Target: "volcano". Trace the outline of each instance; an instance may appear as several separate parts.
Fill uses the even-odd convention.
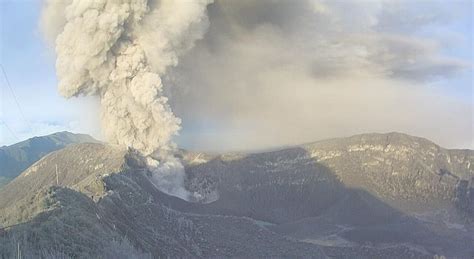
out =
[[[155,188],[144,159],[132,151],[116,146],[99,143],[84,143],[71,145],[45,156],[0,190],[0,222],[4,229],[0,236],[0,253],[6,257],[14,257],[19,247],[25,257],[48,256],[126,258],[172,257],[190,257],[194,258],[229,257],[393,258],[431,258],[436,255],[451,257],[468,258],[473,255],[474,231],[473,164],[474,154],[473,150],[450,150],[442,148],[428,140],[398,133],[383,134],[367,134],[344,138],[327,140],[270,152],[215,154],[182,150],[177,155],[185,166],[185,187],[192,195],[190,202],[168,195]]]

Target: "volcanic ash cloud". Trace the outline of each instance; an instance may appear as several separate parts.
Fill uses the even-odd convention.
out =
[[[102,127],[105,136],[110,143],[131,147],[146,157],[157,187],[170,194],[185,198],[189,197],[183,186],[184,173],[182,165],[173,156],[175,145],[172,140],[180,128],[180,119],[174,115],[168,104],[168,99],[164,96],[161,78],[169,67],[177,65],[179,56],[191,48],[196,40],[202,37],[208,26],[206,7],[212,1],[206,0],[164,0],[158,1],[136,0],[74,0],[66,1],[50,0],[45,2],[42,19],[43,30],[48,37],[54,38],[57,59],[56,66],[60,93],[67,98],[83,95],[96,95],[100,97]]]

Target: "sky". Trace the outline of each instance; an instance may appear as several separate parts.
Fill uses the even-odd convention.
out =
[[[327,138],[348,136],[361,133],[398,131],[427,138],[447,148],[473,148],[472,2],[468,0],[440,1],[431,0],[399,1],[351,1],[287,0],[241,1],[218,1],[208,7],[209,27],[204,37],[169,70],[163,82],[174,113],[182,119],[182,130],[176,141],[181,146],[194,149],[217,150],[260,149],[309,142]],[[54,48],[45,40],[40,27],[42,4],[39,0],[0,0],[0,59],[7,78],[1,73],[0,145],[8,145],[33,136],[43,135],[63,130],[86,133],[101,139],[98,99],[92,97],[80,97],[66,100],[58,94]]]

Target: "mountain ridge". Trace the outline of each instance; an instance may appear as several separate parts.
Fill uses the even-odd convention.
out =
[[[43,136],[35,137],[7,146],[0,147],[0,164],[2,165],[0,169],[0,187],[2,186],[1,181],[3,185],[9,182],[34,163],[50,152],[58,150],[72,144],[89,142],[94,143],[100,143],[90,136],[85,134],[79,134],[63,131]]]
[[[28,240],[21,244],[33,255],[38,255],[38,249],[57,250],[70,256],[96,256],[105,254],[118,243],[125,243],[129,253],[163,257],[281,257],[346,258],[350,257],[369,258],[431,258],[435,255],[466,258],[474,254],[469,244],[474,243],[474,227],[469,217],[474,201],[471,197],[473,172],[470,163],[474,163],[473,151],[451,152],[432,143],[402,135],[393,134],[389,136],[377,135],[357,135],[349,139],[333,140],[264,153],[210,155],[205,153],[180,151],[178,155],[185,166],[185,187],[193,194],[194,202],[188,202],[158,191],[150,179],[150,174],[137,155],[120,147],[97,143],[76,144],[54,152],[34,164],[0,191],[0,224],[7,226],[18,223],[22,225],[8,228],[0,252],[10,254],[14,251],[9,240]],[[89,229],[96,231],[96,237],[82,241],[66,236],[43,236],[54,229],[59,232],[71,229],[86,236],[93,235]],[[75,247],[78,242],[84,242],[79,255]],[[18,193],[27,188],[31,193]],[[56,247],[49,246],[47,242],[55,243]],[[109,242],[96,240],[114,240]]]

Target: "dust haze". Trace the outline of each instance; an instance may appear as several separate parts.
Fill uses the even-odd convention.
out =
[[[432,139],[447,147],[472,147],[472,97],[462,101],[446,94],[448,89],[439,86],[439,82],[458,76],[471,68],[471,62],[444,54],[443,48],[469,41],[471,36],[428,33],[432,25],[447,26],[459,15],[468,15],[470,2],[455,1],[448,8],[435,1],[411,3],[407,1],[271,1],[218,1],[208,7],[210,24],[209,31],[165,78],[165,88],[174,111],[184,121],[181,139],[189,148],[212,150],[237,150],[260,149],[304,143],[327,138],[345,136],[365,132],[384,132],[399,131]]]

